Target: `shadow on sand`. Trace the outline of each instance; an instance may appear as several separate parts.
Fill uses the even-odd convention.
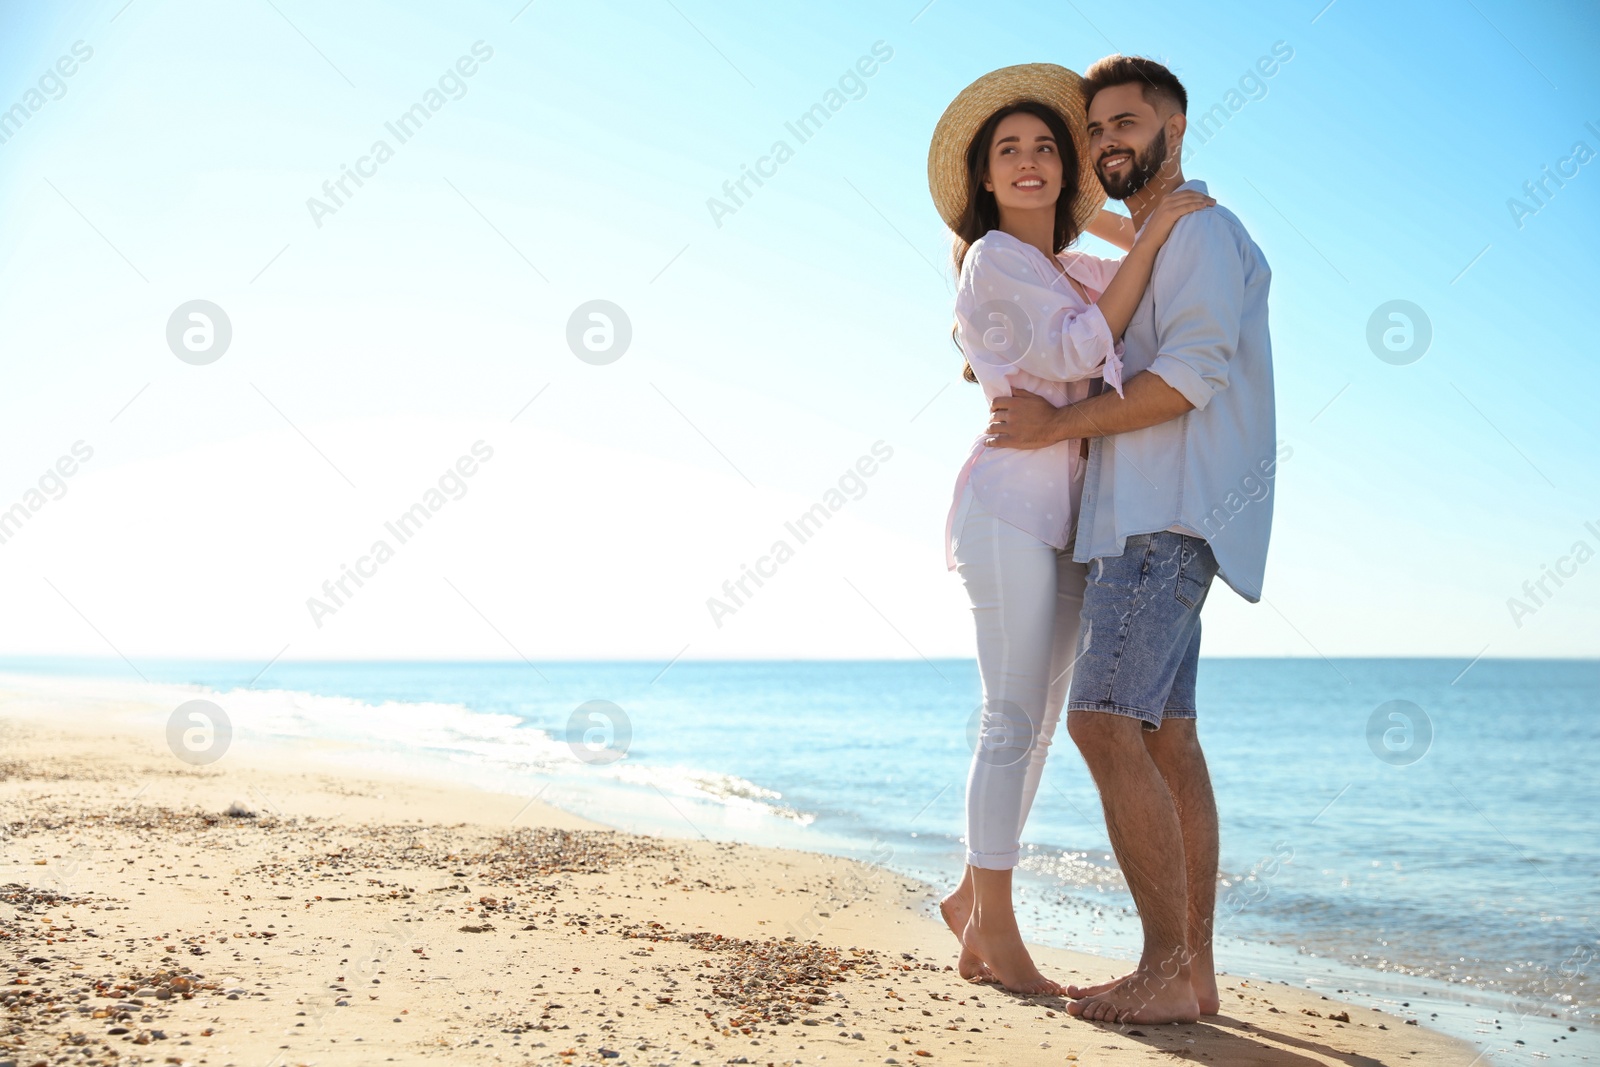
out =
[[[1230,1067],[1322,1067],[1326,1064],[1343,1064],[1349,1067],[1392,1067],[1383,1060],[1340,1049],[1317,1040],[1266,1029],[1256,1024],[1219,1014],[1197,1023],[1156,1025],[1138,1024],[1116,1025],[1088,1022],[1083,1025],[1096,1027],[1106,1040],[1120,1038],[1178,1056],[1224,1064]],[[1066,998],[1032,998],[1065,1014]]]

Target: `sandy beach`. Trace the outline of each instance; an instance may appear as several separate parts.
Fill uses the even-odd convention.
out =
[[[647,1065],[844,1063],[1143,1064],[1183,1059],[1225,1065],[1473,1064],[1477,1051],[1402,1016],[1341,1004],[1301,990],[1223,977],[1223,1014],[1194,1025],[1108,1027],[1068,1018],[1061,998],[1021,997],[959,980],[953,938],[930,914],[931,887],[859,861],[745,845],[618,834],[532,799],[362,771],[340,772],[337,749],[236,743],[220,761],[194,767],[172,756],[164,732],[130,724],[166,720],[159,688],[100,683],[43,687],[0,677],[0,950],[5,960],[0,1065],[162,1063],[249,1067],[429,1062]],[[1043,971],[1066,982],[1112,976],[1118,963],[1043,947],[1033,949]]]

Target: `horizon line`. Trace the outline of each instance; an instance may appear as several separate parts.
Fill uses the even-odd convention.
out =
[[[976,656],[888,657],[748,657],[718,658],[682,657],[673,659],[644,657],[603,658],[599,657],[537,658],[440,658],[416,657],[344,658],[334,657],[288,658],[271,660],[267,667],[291,664],[385,664],[446,665],[615,664],[657,665],[663,662],[722,664],[771,663],[865,663],[976,662]],[[1246,661],[1321,662],[1334,661],[1549,662],[1600,663],[1600,656],[1470,656],[1463,654],[1333,655],[1329,656],[1251,655],[1201,655],[1201,661]],[[115,664],[128,662],[118,657],[52,653],[29,656],[0,655],[0,669],[18,663],[54,661]],[[142,663],[260,663],[259,657],[185,656],[160,655],[140,657]]]

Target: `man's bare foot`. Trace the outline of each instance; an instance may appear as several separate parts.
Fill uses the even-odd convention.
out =
[[[1067,990],[1067,996],[1074,1000],[1084,999],[1100,995],[1114,988],[1131,976],[1131,973],[1091,986],[1068,985]]]
[[[957,969],[961,978],[970,982],[992,982],[996,979],[981,958],[965,945],[962,936],[970,917],[973,905],[973,895],[969,884],[964,882],[949,896],[943,899],[939,905],[942,917],[961,946]]]
[[[1199,1012],[1203,1016],[1217,1015],[1220,1011],[1220,1001],[1214,971],[1208,966],[1202,969],[1197,962],[1191,968],[1191,984],[1196,996]],[[1115,988],[1134,975],[1130,974],[1091,986],[1068,985],[1067,996],[1075,1001],[1099,996]]]
[[[1152,972],[1137,970],[1101,994],[1073,1001],[1067,1005],[1068,1013],[1094,1022],[1158,1024],[1172,1022],[1196,1022],[1199,1017],[1199,1006],[1189,975],[1181,974],[1167,980]]]
[[[1212,952],[1208,946],[1206,950],[1199,954],[1191,961],[1190,968],[1191,985],[1196,995],[1201,1016],[1214,1016],[1220,1013],[1220,1001]]]
[[[1062,989],[1057,983],[1045,977],[1037,970],[1014,923],[1000,930],[981,929],[975,920],[969,920],[962,935],[962,945],[984,963],[993,980],[1012,992],[1030,995],[1042,994],[1061,995]]]

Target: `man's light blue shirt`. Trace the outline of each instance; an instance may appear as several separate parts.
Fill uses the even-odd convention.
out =
[[[1124,335],[1123,380],[1148,370],[1184,395],[1195,407],[1178,418],[1140,430],[1092,440],[1084,484],[1074,559],[1080,562],[1122,554],[1126,537],[1179,527],[1205,537],[1217,560],[1221,577],[1247,601],[1259,602],[1271,525],[1276,468],[1280,458],[1276,441],[1274,389],[1268,322],[1269,265],[1236,216],[1219,205],[1181,217],[1157,255],[1151,281]],[[1179,187],[1206,193],[1205,183],[1192,179]]]

